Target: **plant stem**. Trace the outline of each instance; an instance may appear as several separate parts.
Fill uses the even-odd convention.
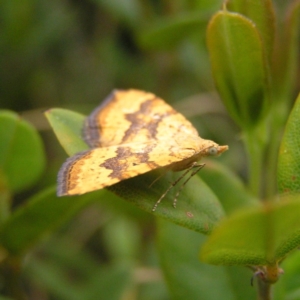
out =
[[[258,288],[258,300],[270,300],[272,299],[271,294],[271,284],[266,282],[259,278],[257,278]]]
[[[264,144],[262,141],[261,136],[258,131],[254,129],[255,130],[249,130],[245,132],[244,139],[248,157],[249,179],[249,187],[251,192],[257,197],[261,198],[262,186],[262,174],[263,156]]]
[[[268,200],[269,199],[273,197],[276,191],[276,183],[277,165],[277,161],[279,148],[278,135],[276,135],[276,137],[273,133],[270,141],[270,145],[268,147],[267,151],[268,151],[266,159],[266,163],[265,180],[266,184],[265,191],[265,196]]]
[[[273,104],[272,111],[271,115],[272,117],[269,122],[269,145],[267,150],[268,152],[266,158],[266,180],[267,184],[265,192],[267,198],[271,198],[276,192],[276,179],[278,159],[279,149],[281,139],[283,132],[288,116],[289,111],[287,105],[283,105],[284,99]]]

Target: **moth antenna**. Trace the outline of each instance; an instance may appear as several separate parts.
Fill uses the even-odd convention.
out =
[[[155,182],[156,182],[165,175],[165,174],[169,171],[165,169],[158,177],[157,175],[157,179],[156,177],[149,186],[149,188],[153,186]]]

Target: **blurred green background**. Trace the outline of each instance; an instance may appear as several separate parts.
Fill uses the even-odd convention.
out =
[[[220,159],[243,176],[245,172],[245,157],[240,144],[238,130],[228,117],[214,89],[205,41],[206,26],[210,18],[222,5],[220,0],[63,0],[2,0],[0,6],[0,107],[18,112],[23,118],[33,124],[41,132],[47,156],[47,168],[37,185],[32,189],[15,195],[14,206],[23,205],[25,198],[44,188],[55,185],[58,169],[67,156],[61,148],[43,114],[44,109],[61,107],[87,114],[96,106],[115,88],[135,88],[151,91],[166,100],[193,122],[202,137],[213,139],[218,143],[230,145],[230,152]],[[159,265],[159,260],[155,244],[155,219],[106,191],[100,191],[98,199],[45,239],[26,256],[22,281],[29,299],[170,299]],[[203,238],[198,234],[191,233],[191,239],[199,239],[195,246],[195,257]],[[278,9],[286,3],[277,1]]]
[[[19,111],[53,106],[96,105],[114,88],[124,88],[133,87],[154,91],[163,97],[176,99],[213,88],[208,73],[208,63],[207,54],[204,48],[205,27],[211,13],[220,6],[221,1],[141,1],[135,0],[113,1],[40,1],[26,0],[24,1],[1,1],[1,90],[1,106]]]
[[[1,55],[0,108],[15,110],[42,132],[49,157],[50,169],[57,163],[56,168],[60,165],[64,155],[63,151],[58,145],[43,114],[44,110],[55,107],[66,108],[87,114],[104,99],[114,89],[136,88],[153,92],[171,104],[193,122],[204,138],[215,138],[218,143],[227,144],[238,139],[236,135],[227,135],[236,128],[224,115],[223,106],[215,94],[205,42],[205,33],[207,24],[212,14],[221,7],[221,0],[200,0],[196,1],[182,0],[149,1],[131,0],[58,1],[24,0],[26,1],[0,1],[0,49]]]

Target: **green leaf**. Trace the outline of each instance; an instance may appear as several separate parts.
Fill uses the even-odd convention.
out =
[[[173,188],[166,196],[158,206],[154,214],[177,224],[199,232],[206,234],[210,233],[215,226],[224,215],[223,209],[214,193],[210,189],[198,176],[190,179],[187,184],[181,192],[175,210],[172,206],[176,193],[178,189]],[[154,206],[157,201],[170,185],[173,182],[180,176],[180,173],[171,173],[167,174],[156,182],[150,188],[149,185],[160,175],[156,172],[152,172],[126,180],[107,188],[129,202],[146,211],[151,213]]]
[[[84,115],[65,109],[55,108],[49,110],[45,112],[45,116],[46,116],[54,132],[60,143],[64,149],[70,156],[75,154],[81,151],[88,149],[87,144],[83,141],[82,137],[82,133],[83,123],[85,119]]]
[[[201,171],[199,175],[205,182],[214,192],[220,201],[223,207],[227,214],[229,214],[239,208],[246,206],[255,205],[259,203],[258,200],[249,194],[241,180],[230,170],[223,165],[219,163],[210,161]]]
[[[284,23],[279,25],[278,43],[275,54],[274,59],[275,63],[273,64],[274,78],[274,83],[273,85],[276,92],[276,96],[280,100],[286,104],[289,99],[293,100],[292,96],[298,79],[297,73],[299,62],[299,34],[300,28],[299,24],[300,20],[300,1],[298,0],[296,1],[292,1],[289,5],[284,19]]]
[[[271,0],[263,0],[265,1],[257,0],[246,1],[244,0],[231,0],[227,2],[227,7],[229,10],[237,12],[247,17],[254,22],[258,29],[263,41],[267,59],[270,65],[271,61],[273,52],[275,33],[275,14],[273,5]]]
[[[210,15],[197,12],[198,13],[193,13],[185,14],[177,16],[167,17],[156,22],[149,24],[145,27],[141,29],[137,36],[138,41],[141,46],[147,49],[162,50],[169,49],[175,46],[183,40],[202,29],[204,29],[206,25]]]
[[[8,188],[14,192],[18,192],[29,187],[37,181],[44,169],[45,165],[45,156],[42,142],[36,130],[27,122],[23,120],[15,113],[9,111],[1,110],[0,115],[0,169],[5,178]]]
[[[224,214],[223,210],[216,196],[202,180],[198,177],[194,177],[189,181],[180,194],[178,200],[177,208],[175,210],[172,206],[178,188],[172,188],[157,208],[155,214],[176,223],[202,233],[209,233]],[[127,201],[134,204],[147,212],[151,212],[155,204],[160,197],[177,178],[181,176],[181,173],[173,173],[167,174],[157,181],[150,187],[151,183],[160,175],[155,171],[144,175],[125,180],[107,188]],[[68,153],[72,154],[86,149],[86,145],[81,139],[79,133],[82,127],[83,116],[66,110],[50,110],[47,114],[47,118],[51,120],[50,125],[54,124],[53,128],[61,143]]]
[[[25,252],[28,248],[32,246],[45,235],[78,212],[81,209],[88,204],[96,199],[96,195],[89,195],[57,198],[54,188],[50,188],[38,194],[26,202],[26,204],[14,212],[11,216],[0,228],[0,245],[13,255],[19,255]],[[97,197],[99,197],[99,193],[98,191]]]
[[[281,143],[280,149],[277,172],[278,186],[280,193],[300,193],[300,155],[299,151],[300,147],[300,138],[299,134],[300,124],[300,95],[299,95],[290,114],[284,133]]]
[[[299,217],[300,203],[299,197],[294,199],[287,199],[279,203],[269,202],[264,204],[260,207],[255,207],[241,210],[233,214],[227,219],[222,221],[206,242],[201,251],[201,257],[204,261],[212,264],[233,265],[267,265],[274,264],[281,261],[289,252],[299,246],[300,242],[300,221]]]
[[[205,241],[205,236],[157,218],[157,228],[158,238],[157,240],[161,265],[164,273],[164,277],[171,294],[171,299],[198,299],[205,300],[218,299],[227,300],[237,299],[250,300],[255,298],[255,290],[250,285],[251,272],[245,268],[239,267],[218,267],[212,266],[199,262],[198,257],[199,248]]]
[[[253,22],[239,14],[225,11],[220,11],[214,15],[209,24],[207,32],[207,41],[215,84],[227,109],[231,116],[242,128],[246,129],[258,123],[265,112],[269,96],[268,89],[267,65],[265,59],[262,41],[259,33]]]

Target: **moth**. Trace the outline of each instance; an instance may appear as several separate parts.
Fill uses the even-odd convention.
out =
[[[164,168],[171,171],[185,171],[185,173],[176,180],[158,200],[153,208],[153,212],[168,191],[175,185],[190,171],[192,172],[189,178],[197,173],[204,165],[197,162],[203,157],[219,155],[228,149],[227,145],[221,146],[210,140],[202,139],[191,123],[182,115],[175,110],[162,99],[151,93],[133,89],[128,90],[116,90],[111,93],[102,104],[95,109],[86,119],[83,130],[83,138],[90,147],[90,150],[81,152],[67,159],[60,169],[58,176],[58,196],[82,194],[107,187],[126,179],[131,178],[158,168]],[[172,205],[176,207],[177,194]],[[188,178],[182,186],[188,181]]]

